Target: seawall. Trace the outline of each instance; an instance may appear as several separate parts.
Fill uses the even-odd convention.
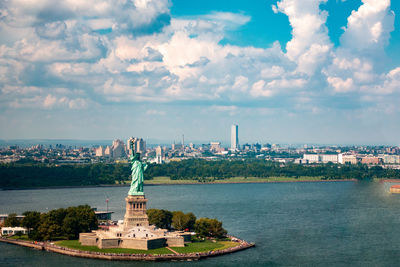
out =
[[[174,254],[137,254],[115,253],[94,252],[77,250],[59,246],[46,242],[35,242],[20,240],[16,240],[0,237],[0,242],[2,242],[31,248],[41,250],[77,257],[97,259],[126,261],[130,260],[139,261],[169,261],[173,260],[186,261],[198,260],[203,258],[217,256],[232,253],[256,246],[254,243],[249,243],[243,240],[233,237],[239,242],[237,246],[220,250],[196,253]]]

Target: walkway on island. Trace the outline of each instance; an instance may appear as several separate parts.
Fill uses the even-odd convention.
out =
[[[172,249],[173,248],[167,247],[166,248],[177,255],[179,254],[179,253]]]

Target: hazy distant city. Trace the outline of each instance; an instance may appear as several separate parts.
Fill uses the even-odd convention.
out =
[[[17,162],[21,163],[36,162],[60,164],[79,164],[103,162],[108,163],[127,163],[131,144],[135,152],[141,154],[143,159],[149,162],[160,164],[194,158],[213,160],[238,159],[262,159],[284,163],[311,164],[321,163],[358,164],[378,165],[388,168],[400,169],[400,146],[350,146],[328,145],[311,145],[295,146],[265,143],[249,143],[239,144],[239,125],[231,125],[231,141],[230,146],[223,145],[218,141],[201,144],[185,143],[183,134],[181,142],[175,142],[169,145],[146,144],[146,140],[139,137],[131,137],[125,141],[117,138],[109,144],[85,146],[66,144],[38,144],[30,146],[9,145],[0,149],[0,162],[5,163]]]

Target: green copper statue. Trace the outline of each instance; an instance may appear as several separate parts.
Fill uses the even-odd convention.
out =
[[[147,168],[147,164],[140,161],[140,153],[135,153],[133,150],[133,144],[131,144],[131,153],[130,158],[129,158],[132,165],[131,168],[131,176],[132,180],[130,189],[128,193],[128,195],[144,195],[143,189],[144,177],[144,172]]]

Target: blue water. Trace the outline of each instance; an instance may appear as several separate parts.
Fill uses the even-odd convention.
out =
[[[357,182],[317,182],[313,183],[226,184],[202,185],[145,186],[145,191],[148,202],[148,208],[161,208],[171,210],[193,211],[198,217],[205,216],[222,220],[224,228],[230,233],[251,242],[256,242],[256,247],[241,252],[194,262],[114,262],[76,258],[0,243],[0,266],[180,266],[185,265],[212,266],[398,266],[400,255],[400,196],[388,194],[388,184]],[[82,188],[0,191],[0,213],[21,212],[28,210],[44,211],[57,208],[83,204],[88,204],[101,210],[107,209],[105,199],[109,198],[109,209],[114,211],[113,219],[123,219],[125,199],[128,187],[102,187],[100,188]]]

